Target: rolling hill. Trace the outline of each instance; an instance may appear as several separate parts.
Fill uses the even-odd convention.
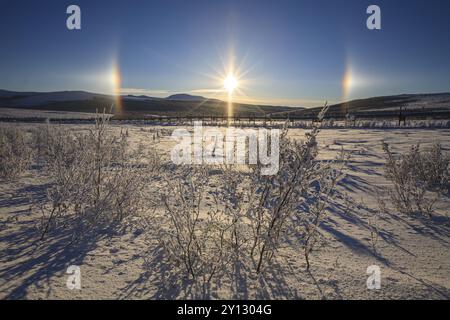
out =
[[[345,118],[347,114],[362,117],[379,117],[397,115],[401,112],[404,114],[421,114],[424,116],[433,114],[434,115],[442,113],[449,114],[450,110],[450,93],[435,93],[431,94],[403,94],[399,95],[375,97],[353,100],[332,105],[330,105],[326,117],[331,118]],[[299,110],[292,110],[279,113],[278,116],[283,116],[306,118],[316,117],[322,107],[316,107]]]
[[[115,96],[79,91],[41,92],[19,92],[0,90],[0,107],[14,109],[42,110],[58,112],[69,112],[92,113],[104,111],[114,113],[116,119],[141,119],[165,116],[191,116],[218,117],[227,115],[228,104],[224,101],[186,94],[177,94],[162,98],[146,96],[125,95],[120,97],[121,102],[119,108]],[[343,118],[350,115],[361,118],[389,117],[396,116],[401,112],[405,114],[413,114],[419,117],[426,117],[430,116],[440,118],[450,117],[450,93],[436,93],[434,94],[407,94],[359,99],[332,105],[327,113],[326,118]],[[238,117],[262,117],[269,116],[275,118],[301,118],[310,119],[316,117],[322,107],[306,108],[298,108],[282,106],[256,105],[251,104],[233,103],[234,115]]]
[[[0,90],[0,107],[9,108],[21,108],[35,110],[43,110],[77,112],[93,112],[100,111],[113,112],[116,118],[147,118],[157,116],[225,116],[227,113],[227,102],[215,99],[210,99],[200,96],[194,96],[186,94],[180,94],[172,95],[166,98],[156,98],[143,95],[139,96],[129,95],[119,97],[121,100],[120,107],[117,106],[116,97],[113,96],[80,91],[43,92],[45,93],[33,92],[16,92]],[[272,113],[289,111],[294,109],[299,111],[299,108],[295,108],[282,106],[274,106],[233,103],[235,116],[263,116]]]

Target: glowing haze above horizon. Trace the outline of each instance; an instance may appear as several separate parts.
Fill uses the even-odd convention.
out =
[[[234,101],[261,104],[300,106],[317,106],[326,101],[335,102],[357,98],[406,93],[450,92],[450,2],[445,0],[425,1],[376,1],[354,0],[345,1],[321,0],[267,1],[263,0],[165,1],[2,1],[0,12],[0,89],[20,91],[45,91],[82,90],[99,93],[145,95],[160,97],[181,93],[224,99],[232,92]],[[382,30],[371,31],[366,28],[366,8],[372,4],[380,5],[382,15]],[[81,7],[81,30],[69,31],[66,27],[66,7],[74,3]]]

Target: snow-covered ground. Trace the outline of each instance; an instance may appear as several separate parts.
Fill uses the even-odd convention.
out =
[[[439,201],[432,219],[406,216],[392,212],[379,213],[374,187],[388,185],[383,172],[384,157],[381,146],[382,141],[389,142],[394,152],[405,152],[415,143],[429,144],[440,141],[446,151],[450,153],[450,129],[418,129],[324,129],[319,133],[320,159],[334,159],[343,148],[350,156],[345,170],[346,176],[338,185],[338,195],[321,227],[328,242],[312,253],[310,272],[306,272],[303,255],[290,246],[283,247],[263,279],[244,278],[230,291],[230,279],[224,278],[214,284],[207,298],[322,299],[450,299],[450,199],[444,195]],[[145,230],[151,226],[136,228],[105,237],[96,235],[71,245],[65,232],[53,233],[39,248],[34,245],[39,236],[37,229],[42,214],[32,205],[44,198],[48,182],[34,166],[27,174],[13,182],[0,182],[0,298],[21,299],[160,299],[193,298],[189,284],[179,276],[171,274],[158,262],[159,256],[153,249],[154,244]],[[115,131],[127,128],[132,143],[149,141],[150,131],[158,128],[148,126],[114,125]],[[369,290],[366,285],[367,266],[378,265],[381,271],[381,290]],[[81,272],[81,290],[70,290],[65,286],[69,275],[65,272],[70,265],[79,265]],[[174,144],[169,135],[173,127],[160,127],[165,134],[156,145],[158,151],[167,156]],[[375,224],[380,238],[373,249],[370,228]],[[301,129],[291,129],[289,135],[297,139],[303,139],[305,131]],[[86,129],[86,125],[77,125],[74,130]]]

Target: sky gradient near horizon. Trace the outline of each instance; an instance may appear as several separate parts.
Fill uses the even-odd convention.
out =
[[[344,1],[318,0],[269,1],[265,0],[231,0],[85,1],[48,1],[0,0],[0,88],[18,91],[42,91],[83,90],[102,93],[118,93],[116,80],[111,78],[120,73],[120,94],[141,94],[162,97],[181,92],[219,98],[225,97],[222,81],[232,64],[239,77],[239,89],[233,99],[243,102],[298,106],[317,106],[327,100],[333,102],[357,98],[405,93],[450,92],[450,0],[406,0],[384,1],[348,0]],[[371,31],[366,28],[366,8],[373,3],[381,7],[382,29]],[[71,31],[66,28],[66,7],[75,3],[81,7],[81,30]],[[346,75],[351,77],[349,90],[343,89],[343,79]]]

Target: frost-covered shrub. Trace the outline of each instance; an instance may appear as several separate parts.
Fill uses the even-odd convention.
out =
[[[317,161],[318,151],[317,136],[320,129],[316,126],[306,136],[306,141],[299,141],[288,139],[286,133],[282,135],[280,150],[280,168],[277,174],[273,176],[261,176],[259,167],[252,168],[250,188],[249,205],[246,213],[252,230],[250,255],[257,273],[261,272],[271,262],[279,247],[291,237],[295,240],[303,253],[307,264],[307,270],[309,266],[309,255],[314,248],[320,237],[319,226],[326,214],[326,206],[330,197],[332,197],[337,182],[341,175],[341,167],[336,165],[335,161],[325,162]],[[326,108],[320,116],[322,118]]]
[[[444,154],[442,148],[439,144],[435,144],[429,150],[421,150],[419,145],[412,146],[409,152],[395,157],[391,151],[388,144],[384,142],[383,149],[387,158],[385,169],[386,176],[393,184],[392,191],[390,195],[392,202],[398,211],[409,214],[416,212],[431,215],[437,196],[432,193],[448,190],[449,184],[449,168],[450,160],[449,156]]]
[[[189,277],[204,290],[210,285],[212,279],[216,276],[222,275],[231,258],[232,221],[224,212],[222,200],[215,193],[208,189],[208,182],[211,177],[209,171],[205,168],[188,166],[183,167],[167,179],[162,194],[162,199],[164,206],[164,214],[155,219],[159,240],[165,250],[167,260],[169,264],[177,273],[181,272]]]
[[[77,232],[83,232],[90,229],[110,228],[130,216],[136,215],[146,208],[145,203],[146,198],[144,189],[147,177],[153,173],[158,165],[158,159],[156,155],[150,153],[143,157],[142,149],[131,150],[127,140],[127,133],[122,131],[118,134],[111,130],[108,120],[104,115],[96,119],[96,124],[86,132],[75,133],[61,127],[48,126],[41,137],[42,146],[40,151],[43,158],[45,170],[53,183],[48,192],[49,207],[44,208],[44,227],[42,236],[44,236],[50,226],[60,223],[66,223],[70,217],[76,217],[80,227]]]
[[[25,131],[17,127],[0,125],[0,177],[6,179],[16,178],[25,172],[30,166],[32,158],[32,151],[27,140]]]
[[[275,258],[277,251],[284,246],[289,244],[300,250],[305,257],[308,269],[310,253],[321,239],[320,225],[326,216],[327,207],[341,173],[341,165],[333,161],[318,161],[318,147],[316,138],[319,132],[320,122],[306,136],[305,141],[295,141],[287,137],[287,129],[283,131],[280,141],[280,169],[274,176],[265,176],[261,174],[262,166],[254,165],[244,167],[223,166],[213,174],[205,168],[187,166],[179,168],[176,174],[167,177],[166,186],[163,191],[164,212],[154,220],[160,228],[159,237],[172,267],[190,277],[207,284],[220,275],[230,273],[238,265],[245,266],[240,270],[253,270],[254,276],[263,273]]]
[[[420,156],[419,161],[417,161],[418,168],[417,172],[420,180],[424,182],[425,186],[430,190],[435,191],[449,191],[450,187],[450,156],[444,152],[442,146],[438,143],[432,145],[429,149],[419,152]]]

